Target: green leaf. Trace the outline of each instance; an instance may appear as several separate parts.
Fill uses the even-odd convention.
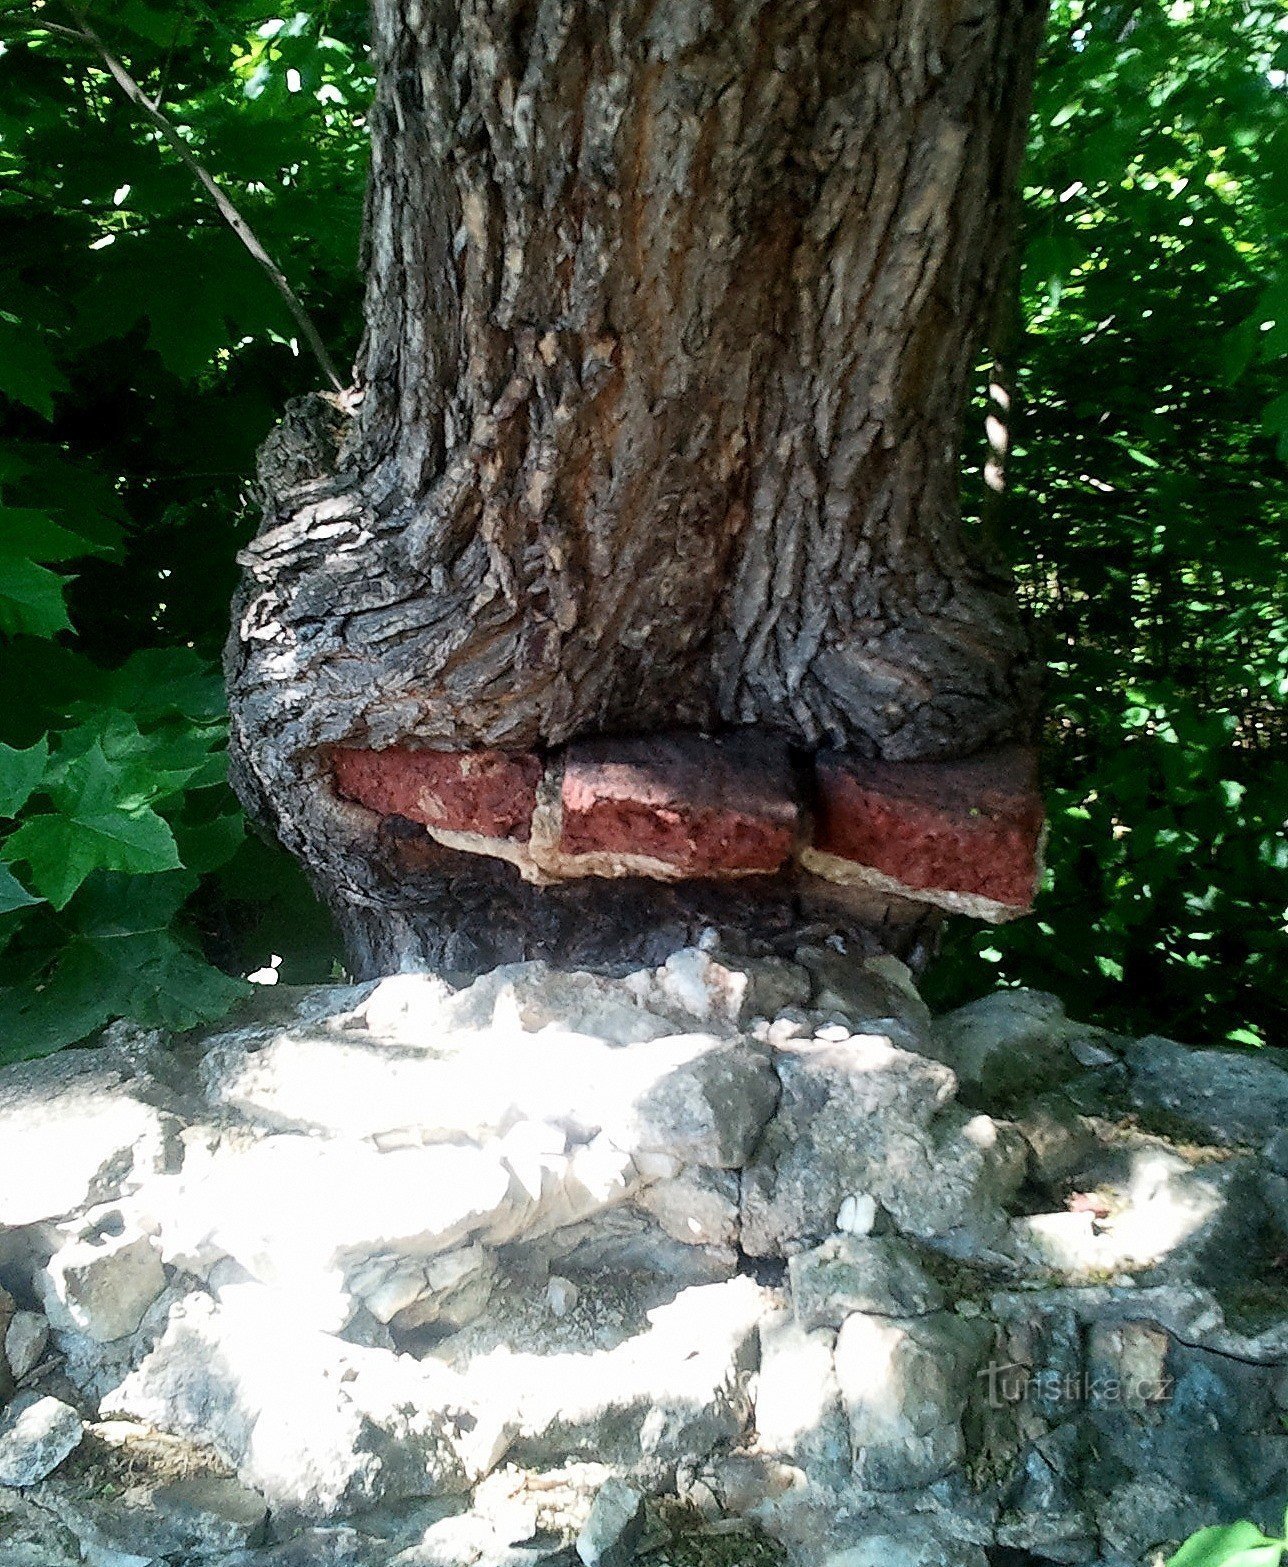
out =
[[[1207,1528],[1194,1535],[1169,1559],[1167,1567],[1278,1567],[1283,1543],[1271,1539],[1251,1522],[1241,1522],[1232,1525]]]
[[[87,880],[67,915],[78,936],[99,940],[166,931],[198,885],[198,877],[185,869],[142,877],[99,871]]]
[[[67,613],[63,592],[67,579],[27,559],[0,557],[0,633],[12,636],[23,633],[46,638],[73,629]]]
[[[174,837],[169,825],[148,806],[121,802],[117,790],[119,780],[97,743],[70,768],[67,779],[55,790],[60,812],[29,817],[7,841],[6,855],[27,862],[35,885],[57,910],[63,908],[90,873],[99,868],[143,874],[181,868]]]
[[[175,934],[162,930],[97,937],[76,937],[68,945],[51,975],[36,984],[14,986],[0,997],[0,1062],[37,1057],[83,1039],[115,1017],[128,1017],[146,1026],[181,1031],[220,1018],[250,987],[212,967]]]
[[[138,651],[107,678],[104,695],[107,701],[129,713],[141,724],[174,714],[196,721],[206,721],[221,717],[226,707],[222,677],[218,667],[188,648],[157,648]]]
[[[0,915],[8,914],[22,908],[33,906],[42,901],[29,893],[12,873],[6,865],[0,864]]]
[[[230,812],[206,822],[192,824],[181,821],[176,822],[175,829],[182,861],[187,868],[203,874],[216,870],[229,862],[240,848],[245,839],[245,821],[240,812]]]
[[[224,781],[227,760],[216,748],[223,740],[223,726],[198,727],[190,724],[171,722],[142,732],[133,714],[94,704],[76,704],[74,711],[84,720],[63,736],[57,757],[50,769],[50,786],[55,795],[78,761],[98,744],[117,778],[116,791],[120,804],[152,804],[182,794],[185,789],[206,787]]]
[[[1263,415],[1263,426],[1268,434],[1277,438],[1277,451],[1279,456],[1288,461],[1288,393],[1284,393],[1273,400],[1265,409]]]
[[[16,749],[0,743],[0,818],[12,818],[16,816],[44,778],[49,755],[48,740],[43,738],[27,749]]]
[[[95,543],[62,526],[40,511],[28,508],[13,508],[0,506],[0,556],[24,558],[45,563],[110,552],[110,546]]]
[[[52,355],[43,338],[33,330],[14,321],[0,317],[0,393],[34,410],[48,420],[53,416],[53,393],[67,390],[67,382],[55,365]]]

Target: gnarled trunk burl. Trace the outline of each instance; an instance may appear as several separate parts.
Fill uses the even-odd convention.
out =
[[[246,554],[229,655],[234,781],[245,802],[298,854],[341,918],[361,968],[536,950],[589,951],[607,925],[657,923],[663,906],[698,920],[753,899],[752,874],[715,889],[702,854],[658,867],[609,842],[595,864],[559,839],[564,762],[612,770],[623,800],[642,777],[663,820],[701,837],[693,823],[774,790],[783,765],[798,770],[785,792],[809,814],[813,754],[912,766],[984,754],[1026,737],[1032,722],[1032,662],[1007,579],[959,523],[958,462],[964,409],[1004,258],[1043,6],[1018,0],[374,0],[377,89],[365,244],[366,324],[352,397],[297,403],[260,454],[265,524]],[[480,826],[479,777],[496,793],[510,763],[535,793],[504,833]],[[649,778],[648,736],[678,735],[682,781]],[[473,795],[459,820],[438,786],[446,753]],[[685,802],[683,777],[711,780],[712,799]],[[705,735],[726,736],[715,773],[701,759]],[[790,856],[758,878],[798,887]],[[910,791],[935,808],[933,768]],[[382,765],[424,786],[381,782]],[[815,843],[811,876],[835,856]],[[576,743],[609,736],[586,762]],[[611,737],[634,737],[615,761]]]

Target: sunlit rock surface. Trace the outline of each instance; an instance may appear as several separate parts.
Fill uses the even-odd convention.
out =
[[[540,1563],[787,1562],[797,1567],[977,1567],[1018,1559],[1141,1567],[1196,1527],[1249,1515],[1273,1526],[1288,1488],[1287,1160],[1276,1116],[1288,1088],[1279,1060],[1205,1056],[1165,1041],[1130,1042],[1071,1022],[1053,997],[1009,991],[933,1021],[900,964],[809,945],[756,963],[688,948],[657,969],[613,977],[515,964],[457,988],[441,976],[403,974],[370,986],[273,993],[215,1037],[169,1039],[118,1024],[96,1048],[0,1072],[0,1562],[5,1567],[214,1563],[214,1567],[540,1567]]]

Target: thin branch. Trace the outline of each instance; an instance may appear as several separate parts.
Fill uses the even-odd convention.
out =
[[[345,386],[315,326],[283,273],[264,248],[245,219],[213,177],[192,153],[178,131],[143,90],[122,63],[107,48],[82,14],[72,10],[78,28],[56,30],[78,37],[92,46],[125,96],[146,114],[213,200],[223,218],[265,272],[279,293],[335,392],[344,392]]]

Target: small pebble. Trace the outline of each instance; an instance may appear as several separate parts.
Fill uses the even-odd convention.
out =
[[[841,1203],[836,1219],[837,1231],[857,1236],[867,1235],[872,1232],[876,1217],[876,1201],[870,1194],[862,1193],[847,1196]]]
[[[546,1301],[553,1315],[558,1318],[564,1318],[576,1304],[580,1294],[578,1287],[571,1281],[561,1276],[553,1275],[549,1279],[546,1290]]]

